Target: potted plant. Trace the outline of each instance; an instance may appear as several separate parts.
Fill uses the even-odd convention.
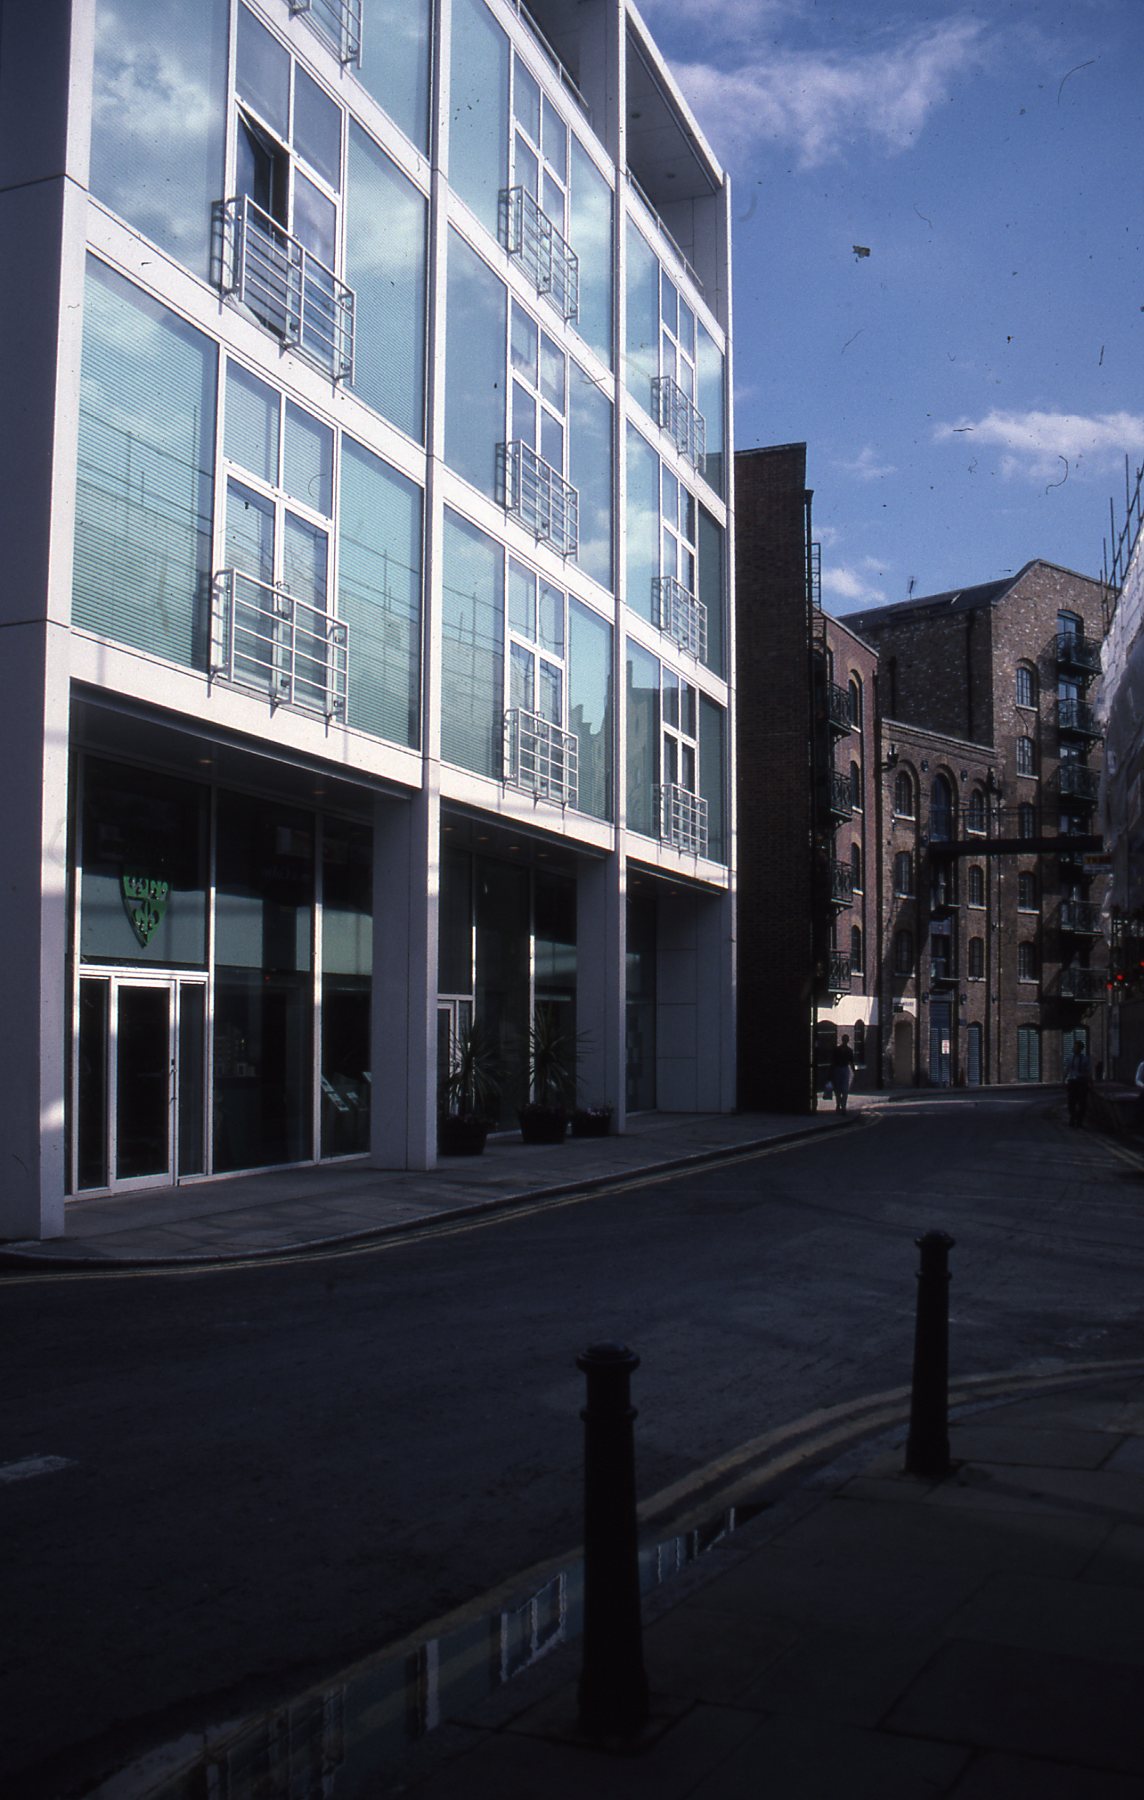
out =
[[[549,1003],[536,1007],[529,1035],[529,1099],[518,1109],[522,1138],[528,1144],[550,1144],[562,1142],[566,1135],[569,1121],[568,1098],[574,1092],[577,1045],[575,1037],[563,1027],[557,1008]]]
[[[442,1155],[474,1155],[483,1152],[500,1088],[499,1064],[474,1019],[456,1032],[452,1042],[449,1070],[442,1084],[441,1107],[438,1128],[438,1149]]]
[[[613,1108],[609,1102],[594,1102],[584,1106],[578,1106],[572,1111],[571,1124],[572,1136],[577,1138],[604,1137],[610,1134]]]

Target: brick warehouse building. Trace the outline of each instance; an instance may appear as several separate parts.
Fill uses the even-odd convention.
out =
[[[836,1036],[848,1030],[859,1061],[857,1086],[1059,1081],[1064,1045],[1085,1034],[1095,1059],[1107,1061],[1099,883],[1086,869],[1099,783],[1099,738],[1087,692],[1099,662],[1101,584],[1042,562],[1031,562],[1013,578],[833,619],[822,611],[802,444],[739,452],[737,459],[737,606],[739,666],[750,670],[738,693],[740,860],[740,1091],[744,1103],[811,1107]]]

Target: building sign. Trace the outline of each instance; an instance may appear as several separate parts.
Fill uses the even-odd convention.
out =
[[[121,890],[128,917],[141,944],[147,947],[166,911],[170,884],[165,880],[135,872],[124,871],[121,878]]]

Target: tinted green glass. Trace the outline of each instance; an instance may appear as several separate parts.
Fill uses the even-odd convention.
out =
[[[353,385],[356,392],[388,420],[420,443],[424,432],[427,204],[423,196],[357,124],[351,121],[346,212],[346,280],[356,293]]]
[[[613,543],[613,405],[578,365],[572,362],[569,371],[569,479],[579,494],[579,539],[576,562],[603,587],[611,590],[614,576]]]
[[[576,734],[579,746],[579,777],[578,810],[608,821],[614,818],[613,745],[614,718],[613,703],[612,629],[608,622],[573,599],[569,604],[569,728]]]
[[[509,45],[506,35],[493,20],[482,0],[454,0],[452,11],[451,110],[449,133],[449,181],[453,189],[467,204],[491,234],[499,233],[499,196],[508,179]]]
[[[660,299],[660,274],[658,261],[642,235],[629,220],[626,235],[626,354],[625,381],[629,392],[646,411],[651,412],[652,394],[651,383],[659,373]]]
[[[654,804],[654,787],[658,780],[660,666],[657,659],[628,639],[626,649],[627,673],[627,822],[629,829],[651,837],[659,835]]]
[[[421,625],[422,610],[422,494],[419,488],[348,437],[343,436],[339,517],[340,543],[338,614],[350,631],[349,723],[398,744],[416,747],[420,741]]]
[[[507,293],[504,285],[456,232],[450,231],[448,248],[445,428],[445,458],[451,468],[492,499],[497,496],[497,448],[505,438],[505,349]]]
[[[640,617],[653,619],[653,583],[659,576],[660,488],[660,466],[658,457],[641,434],[629,425],[627,431],[627,507],[626,530],[626,602]]]
[[[504,558],[502,549],[476,527],[446,509],[443,548],[442,597],[442,758],[480,774],[500,776],[503,759],[504,614]]]

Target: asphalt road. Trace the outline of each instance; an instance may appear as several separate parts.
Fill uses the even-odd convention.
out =
[[[862,1127],[671,1180],[510,1213],[336,1256],[205,1272],[0,1280],[0,1525],[6,1550],[0,1776],[22,1797],[55,1792],[197,1722],[235,1717],[290,1693],[576,1544],[580,1530],[583,1382],[573,1359],[590,1342],[621,1338],[643,1359],[633,1384],[640,1495],[691,1485],[744,1442],[823,1406],[842,1405],[909,1381],[918,1232],[937,1226],[952,1232],[951,1369],[957,1375],[1144,1355],[1140,1280],[1144,1249],[1144,1181],[1099,1138],[1066,1130],[1045,1098],[980,1095],[898,1101]],[[43,1456],[63,1463],[27,1480],[2,1479],[11,1463]]]

